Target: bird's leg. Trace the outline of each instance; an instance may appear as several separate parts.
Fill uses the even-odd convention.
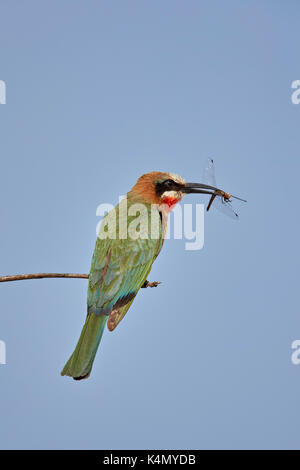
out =
[[[156,287],[162,282],[157,281],[149,282],[147,279],[141,287],[143,288],[152,287],[150,288],[154,287]]]

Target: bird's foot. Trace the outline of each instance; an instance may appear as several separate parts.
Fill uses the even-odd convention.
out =
[[[145,288],[149,287],[153,288],[151,287],[156,287],[160,284],[162,283],[158,281],[156,281],[150,282],[146,280],[142,286],[140,287]]]

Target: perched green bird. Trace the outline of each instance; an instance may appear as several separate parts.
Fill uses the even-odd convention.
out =
[[[77,346],[60,374],[66,375],[78,380],[84,379],[89,377],[98,347],[106,324],[110,331],[114,330],[127,312],[140,288],[148,285],[147,277],[154,261],[160,252],[165,237],[169,212],[182,198],[185,193],[194,193],[215,194],[207,190],[217,190],[217,188],[195,183],[185,183],[184,179],[174,174],[159,172],[151,172],[140,177],[134,187],[128,192],[126,197],[112,210],[103,219],[93,255],[89,278],[87,304],[87,316]]]

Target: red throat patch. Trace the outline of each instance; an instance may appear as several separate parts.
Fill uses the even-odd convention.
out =
[[[178,199],[175,197],[169,197],[167,196],[162,199],[163,204],[169,205],[167,206],[171,209],[173,209],[174,206],[178,203],[180,199]]]

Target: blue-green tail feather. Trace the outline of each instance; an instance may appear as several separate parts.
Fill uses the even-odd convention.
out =
[[[72,377],[76,380],[84,379],[89,377],[95,357],[108,317],[103,315],[97,316],[93,313],[87,316],[86,321],[83,327],[79,340],[73,353],[60,374],[64,376],[64,375]]]

